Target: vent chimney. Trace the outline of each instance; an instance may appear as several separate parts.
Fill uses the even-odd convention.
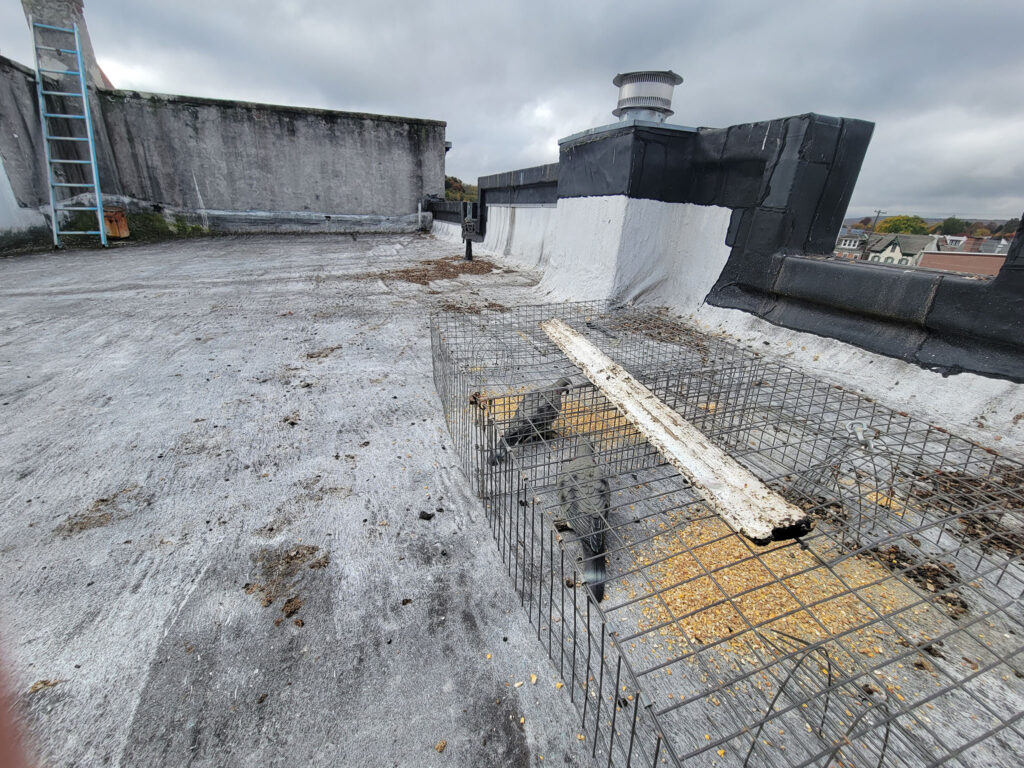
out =
[[[622,121],[633,119],[662,122],[668,117],[674,114],[671,105],[674,87],[682,82],[683,78],[671,71],[639,71],[617,74],[612,83],[619,88],[618,105],[612,113]]]

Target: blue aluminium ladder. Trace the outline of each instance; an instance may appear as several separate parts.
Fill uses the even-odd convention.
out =
[[[96,156],[95,143],[79,35],[77,24],[69,28],[38,23],[30,19],[36,55],[36,81],[51,208],[51,224],[55,248],[61,248],[61,235],[98,235],[102,246],[108,247]],[[95,211],[97,228],[82,230],[62,230],[60,226],[61,211]],[[73,47],[40,44],[40,33],[59,39],[69,35],[73,40]],[[92,181],[86,181],[84,172],[78,181],[68,181],[64,166],[77,167],[84,171],[87,167]],[[94,205],[77,204],[73,197],[87,190],[94,191]],[[44,68],[42,60],[44,52],[56,54],[52,59],[62,63],[60,69]],[[82,153],[77,150],[84,142],[88,151],[88,159],[82,159]],[[50,90],[44,80],[44,75],[57,86]],[[73,57],[73,63],[64,66],[63,57]],[[75,191],[70,199],[59,193]],[[84,126],[84,137],[76,126]]]

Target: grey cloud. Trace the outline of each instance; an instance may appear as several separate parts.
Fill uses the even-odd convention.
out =
[[[553,138],[614,120],[613,74],[637,68],[673,68],[686,79],[676,92],[674,122],[692,125],[726,125],[812,111],[871,120],[878,124],[851,206],[851,214],[876,208],[933,215],[1015,216],[1021,213],[1019,139],[1024,110],[1017,95],[1024,80],[1024,52],[1015,38],[1024,21],[1024,6],[1017,0],[995,0],[981,5],[950,2],[805,2],[801,0],[706,2],[520,1],[466,5],[447,2],[347,3],[313,0],[282,2],[182,0],[175,4],[86,0],[86,14],[99,58],[142,68],[154,82],[132,85],[199,95],[445,119],[454,148],[448,155],[448,172],[468,180],[482,174],[556,160]],[[7,54],[28,34],[17,3],[0,9],[0,50]]]

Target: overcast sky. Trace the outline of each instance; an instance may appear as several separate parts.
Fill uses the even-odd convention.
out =
[[[182,0],[174,2],[86,0],[86,16],[98,61],[116,86],[150,91],[442,119],[453,147],[447,157],[447,172],[473,182],[479,175],[557,161],[557,138],[613,120],[615,73],[637,69],[673,69],[685,78],[675,93],[673,122],[697,126],[721,126],[810,112],[871,120],[877,124],[849,212],[865,215],[878,206],[890,213],[991,218],[1020,216],[1024,202],[1024,0],[957,2],[747,0],[636,2],[503,0],[499,2],[348,2],[332,0]],[[0,54],[31,65],[30,38],[18,0],[0,0]]]

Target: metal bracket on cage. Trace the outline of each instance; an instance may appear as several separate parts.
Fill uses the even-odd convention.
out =
[[[851,421],[846,424],[846,429],[849,434],[854,434],[859,444],[868,451],[875,451],[873,439],[867,435],[867,425],[861,421]]]

